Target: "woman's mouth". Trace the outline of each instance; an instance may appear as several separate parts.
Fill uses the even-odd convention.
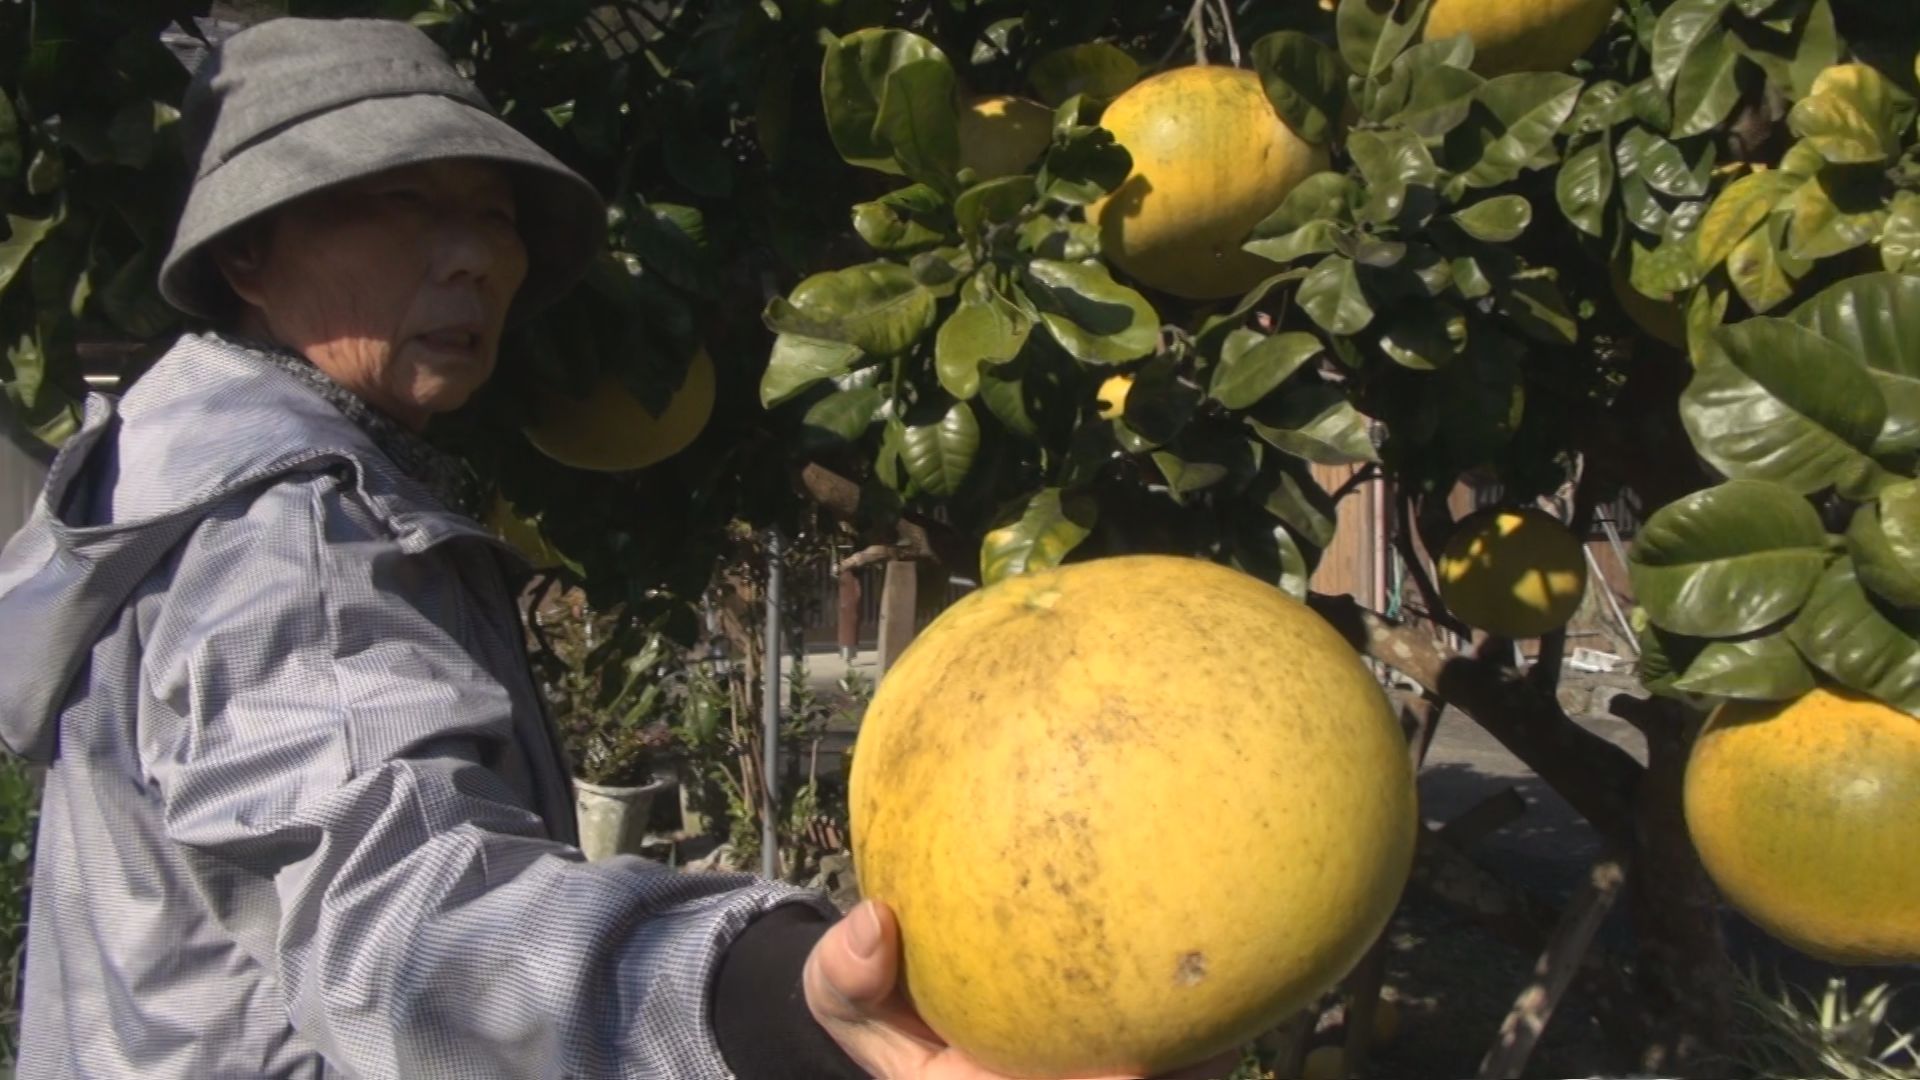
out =
[[[481,334],[475,329],[459,327],[449,327],[418,334],[416,339],[433,351],[471,355],[477,352],[481,343]]]

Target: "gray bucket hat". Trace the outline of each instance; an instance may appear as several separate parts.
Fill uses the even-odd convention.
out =
[[[605,227],[605,204],[590,183],[508,125],[426,34],[403,22],[370,19],[334,20],[277,18],[234,34],[202,63],[185,98],[181,124],[194,177],[172,247],[160,268],[160,292],[174,307],[205,319],[219,319],[236,301],[211,257],[210,242],[244,221],[321,189],[408,164],[455,158],[483,159],[509,166],[520,194],[520,231],[530,257],[527,278],[515,300],[515,314],[523,314],[555,299],[579,277],[598,249]]]

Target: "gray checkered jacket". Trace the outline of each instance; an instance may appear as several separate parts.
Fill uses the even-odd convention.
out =
[[[36,517],[0,553],[0,732],[12,751],[50,764],[37,846],[19,1077],[244,1078],[728,1077],[708,1017],[709,984],[723,948],[756,912],[787,901],[830,906],[814,894],[741,876],[679,874],[630,856],[590,865],[576,851],[569,777],[525,660],[501,545],[397,469],[356,426],[300,381],[217,339],[187,336],[121,399],[91,397],[84,426],[56,460]]]

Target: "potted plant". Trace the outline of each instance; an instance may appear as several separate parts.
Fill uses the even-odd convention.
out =
[[[535,668],[572,762],[581,848],[590,859],[640,853],[655,795],[672,784],[659,770],[674,738],[669,722],[675,647],[655,629],[622,625],[616,613],[595,612],[576,589],[546,596],[532,608]]]

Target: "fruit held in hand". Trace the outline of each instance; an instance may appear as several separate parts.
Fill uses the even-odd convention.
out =
[[[1818,688],[1789,703],[1731,702],[1716,709],[1690,751],[1683,800],[1688,829],[1705,867],[1726,899],[1769,933],[1810,956],[1841,964],[1920,963],[1920,721],[1875,699],[1846,690]]]
[[[1556,519],[1538,509],[1488,510],[1471,515],[1457,524],[1436,564],[1439,591],[1449,611],[1467,624],[1498,636],[1516,639],[1541,636],[1563,627],[1579,608],[1588,577],[1583,548],[1571,532]]]
[[[1103,558],[1008,579],[960,600],[925,630],[883,680],[863,722],[850,778],[853,851],[864,894],[890,904],[900,917],[908,988],[920,1013],[939,1034],[993,1070],[1020,1077],[1156,1074],[1207,1059],[1252,1039],[1338,982],[1390,918],[1410,868],[1417,823],[1407,745],[1379,685],[1345,639],[1308,607],[1262,581],[1210,562],[1158,555]]]

